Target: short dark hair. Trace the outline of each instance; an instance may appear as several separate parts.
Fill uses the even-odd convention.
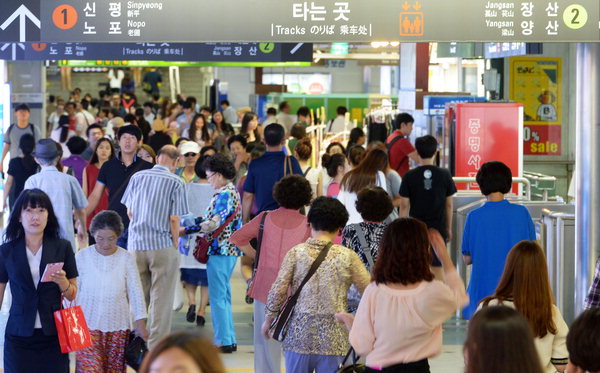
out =
[[[152,102],[148,101],[146,101],[145,103],[144,101],[143,107],[148,107],[153,108],[153,106]]]
[[[367,221],[378,222],[382,222],[390,215],[394,208],[390,197],[384,189],[380,187],[370,187],[361,190],[357,195],[356,210],[360,213],[362,218]]]
[[[205,160],[211,156],[207,155],[201,155],[198,159],[196,163],[194,169],[197,176],[201,179],[205,179],[207,178],[205,169],[204,164]]]
[[[289,103],[286,101],[282,101],[279,105],[279,110],[281,111],[288,107],[289,107]]]
[[[431,158],[436,154],[438,143],[434,136],[428,135],[420,137],[415,140],[415,147],[420,157],[423,159]]]
[[[306,128],[304,124],[300,123],[295,123],[290,130],[290,136],[291,136],[297,139],[302,139],[306,137]]]
[[[487,196],[492,193],[497,192],[504,194],[508,193],[511,189],[512,183],[512,173],[509,167],[503,163],[498,161],[491,161],[484,163],[478,171],[476,177],[476,181],[480,188],[483,195]]]
[[[234,179],[236,175],[236,171],[234,165],[230,159],[226,156],[222,154],[218,153],[208,157],[203,164],[205,171],[209,171],[220,174],[226,179],[230,180]]]
[[[135,115],[130,113],[127,114],[123,117],[125,123],[129,123],[133,124],[133,123],[137,122],[137,119]]]
[[[86,100],[82,100],[80,103],[82,107],[84,110],[88,110],[90,103],[87,101]]]
[[[284,177],[275,184],[273,190],[273,197],[280,206],[285,208],[297,210],[304,206],[308,205],[310,203],[312,196],[312,190],[309,182],[302,176],[293,174]]]
[[[313,229],[319,231],[334,232],[344,227],[349,219],[349,215],[344,205],[339,200],[334,198],[321,196],[317,198],[311,203],[311,207],[308,213],[307,219]]]
[[[51,200],[46,193],[41,190],[37,189],[26,189],[21,192],[12,209],[8,221],[6,229],[4,233],[5,242],[9,242],[24,237],[25,233],[22,224],[20,220],[22,211],[28,207],[45,209],[48,213],[48,217],[46,226],[44,230],[44,238],[59,238],[59,224],[55,214]]]
[[[275,115],[277,114],[277,110],[275,108],[271,107],[267,109],[266,114],[269,115]]]
[[[135,136],[139,142],[142,138],[142,133],[138,126],[132,125],[124,125],[119,128],[117,134],[117,140],[121,140],[120,139],[123,134],[129,134]]]
[[[192,103],[188,100],[187,100],[182,103],[182,109],[192,109]]]
[[[339,142],[332,142],[327,146],[326,151],[326,153],[330,153],[330,151],[332,148],[337,146],[341,148],[341,152],[342,154],[346,154],[346,150],[344,146]]]
[[[587,310],[578,316],[571,326],[567,336],[567,341],[566,341],[569,358],[573,364],[585,371],[594,372],[600,371],[600,308],[595,307]]]
[[[230,105],[229,101],[225,99],[226,100],[221,100],[220,105],[225,105],[230,106]]]
[[[232,143],[237,142],[239,142],[242,146],[245,149],[247,145],[247,141],[245,137],[241,135],[233,135],[232,137],[231,135],[227,141],[227,147],[230,148]]]
[[[281,144],[285,136],[285,130],[283,126],[277,123],[271,123],[265,127],[264,132],[264,137],[266,145],[271,146],[277,146]]]
[[[301,106],[297,111],[297,116],[309,116],[310,114],[310,109],[306,106]]]
[[[66,144],[66,145],[68,149],[71,154],[80,155],[87,147],[87,143],[82,137],[78,136],[74,136],[70,138],[69,138]]]
[[[15,112],[18,111],[22,110],[30,112],[30,109],[28,105],[24,103],[20,104],[15,107]]]
[[[399,218],[390,223],[386,228],[380,243],[378,258],[373,271],[373,278],[377,284],[387,284],[400,283],[404,285],[412,284],[424,281],[432,281],[434,277],[430,269],[431,255],[429,238],[426,224],[414,218]]]
[[[212,112],[211,108],[209,106],[203,105],[205,106],[201,106],[199,110],[200,111],[208,111],[209,113]]]
[[[207,145],[203,147],[202,147],[199,154],[201,156],[205,155],[208,151],[212,151],[211,150],[215,152],[216,153],[214,154],[219,153],[216,147],[211,145]]]
[[[104,210],[95,215],[91,222],[90,227],[90,234],[95,235],[98,230],[111,230],[115,233],[117,237],[121,236],[124,229],[124,226],[121,218],[119,214],[114,211],[110,210]]]
[[[414,119],[412,115],[409,114],[404,112],[405,113],[400,113],[395,116],[394,125],[394,126],[397,130],[401,128],[401,124],[404,123],[408,124],[410,123],[414,123]]]
[[[90,135],[90,130],[96,129],[100,129],[103,133],[104,131],[103,127],[96,123],[89,125],[86,130],[86,135],[89,139]]]
[[[337,116],[338,115],[345,115],[348,111],[348,109],[344,106],[338,106],[336,109]]]

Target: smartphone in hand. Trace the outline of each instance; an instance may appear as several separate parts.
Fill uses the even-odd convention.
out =
[[[64,266],[64,262],[58,262],[56,263],[48,263],[41,278],[40,282],[50,282],[52,281],[50,276],[55,273],[61,270],[62,270],[63,266]]]

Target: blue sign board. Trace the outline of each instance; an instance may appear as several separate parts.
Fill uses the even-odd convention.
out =
[[[454,103],[477,102],[486,102],[486,97],[466,96],[424,96],[423,110],[425,115],[429,116],[433,116],[444,115],[445,109],[447,103]]]
[[[0,59],[16,61],[21,60],[106,60],[110,61],[123,60],[209,62],[308,62],[312,61],[313,44],[309,43],[30,43],[26,42],[0,43]]]

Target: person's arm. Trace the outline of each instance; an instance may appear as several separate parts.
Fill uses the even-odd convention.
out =
[[[472,249],[469,242],[470,236],[470,213],[467,217],[463,232],[462,241],[462,246],[461,251],[463,256],[463,260],[466,265],[472,265]]]
[[[415,163],[419,164],[421,161],[421,160],[417,152],[415,151],[412,152],[407,155],[410,159],[412,159]]]
[[[569,331],[568,327],[558,308],[553,304],[552,314],[556,329],[557,332],[553,340],[551,359],[551,362],[558,372],[564,372],[567,366],[568,360],[568,352],[566,344],[567,335]]]
[[[323,196],[323,173],[321,172],[320,171],[318,175],[317,192],[317,196],[313,196],[313,198],[317,198],[318,197]]]
[[[87,242],[88,236],[87,238],[86,221],[86,214],[85,209],[76,209],[74,212],[75,217],[78,223],[79,223],[77,233],[77,237],[79,241],[83,243]]]
[[[368,287],[363,294],[354,318],[349,318],[345,325],[351,324],[349,339],[350,343],[358,355],[365,356],[372,351],[376,339],[374,327],[374,320],[372,320],[373,309],[373,303],[376,302],[376,298],[371,294],[375,287]],[[396,315],[390,315],[390,318],[398,316]],[[336,318],[340,318],[336,314]]]
[[[175,215],[171,215],[170,218],[170,230],[172,235],[173,245],[176,249],[178,247],[179,227],[179,216]],[[131,210],[128,210],[128,214],[129,212]]]
[[[255,259],[256,250],[250,245],[250,241],[254,238],[258,237],[260,226],[260,222],[262,218],[263,212],[257,216],[249,222],[233,233],[229,240],[233,244],[239,248],[245,255],[252,259]]]
[[[86,215],[88,215],[92,213],[99,203],[101,198],[104,191],[105,185],[97,181],[92,192],[88,197],[87,199],[88,201],[88,205],[85,210]]]
[[[0,161],[0,173],[4,172],[3,171],[3,166],[4,160],[6,156],[9,151],[10,147],[10,143],[5,142],[3,146],[2,155],[2,157]],[[6,137],[9,134],[5,134]]]
[[[127,215],[131,222],[133,219],[133,214],[131,210],[129,209],[127,209]]]
[[[4,192],[2,209],[0,211],[4,211],[6,209],[8,197],[12,188],[14,180],[13,176],[12,175],[8,175],[7,180],[4,186]]]
[[[399,210],[399,217],[408,217],[410,209],[410,202],[409,198],[403,197],[401,195],[400,199]]]
[[[7,283],[0,283],[0,308],[3,302],[4,295]]]
[[[453,197],[449,195],[446,199],[445,205],[446,211],[445,209],[446,217],[446,226],[448,241],[452,241],[452,228],[453,206]]]
[[[87,174],[86,171],[87,167],[85,167],[83,172],[82,175],[82,189],[86,198],[90,195],[88,195],[87,178]]]
[[[77,278],[67,279],[66,272],[63,270],[61,270],[51,275],[50,276],[51,280],[58,285],[60,291],[62,295],[70,301],[72,301],[75,299],[77,291]]]
[[[254,201],[255,196],[254,193],[252,193],[244,191],[243,195],[242,210],[242,217],[243,223],[247,223],[250,219],[250,217]]]

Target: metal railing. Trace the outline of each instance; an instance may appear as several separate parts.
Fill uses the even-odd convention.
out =
[[[512,177],[513,183],[517,183],[524,184],[525,188],[525,196],[527,200],[531,200],[531,183],[527,178],[521,177]],[[453,177],[454,182],[457,183],[472,183],[476,182],[476,178],[474,177]]]

